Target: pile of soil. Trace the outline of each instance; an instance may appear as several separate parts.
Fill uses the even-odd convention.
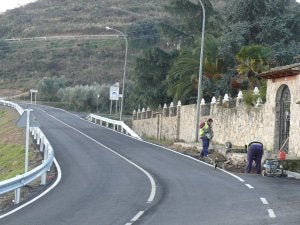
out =
[[[167,147],[174,150],[184,154],[188,155],[197,159],[213,165],[217,164],[218,167],[226,170],[231,172],[240,173],[244,173],[246,165],[246,162],[240,162],[238,163],[218,152],[214,149],[209,149],[209,151],[208,158],[202,157],[200,156],[200,152],[196,146],[188,146],[180,145],[176,144],[178,145],[170,145],[165,147]]]

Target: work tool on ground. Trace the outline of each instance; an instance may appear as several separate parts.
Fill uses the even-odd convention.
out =
[[[274,156],[274,155],[270,158],[265,159],[263,166],[264,169],[262,171],[262,176],[282,176],[284,175],[283,170],[283,162],[285,159],[285,152],[283,149],[289,138],[287,138],[281,147],[278,153],[278,156]]]
[[[283,168],[282,161],[277,159],[266,159],[263,165],[262,176],[283,176]]]
[[[217,158],[219,157],[213,158],[208,157],[208,159],[209,159],[211,163],[214,167],[215,171],[217,168],[221,168],[224,169],[224,162],[227,160],[221,159]],[[214,151],[218,150],[217,149],[214,143],[212,141],[211,143],[213,147]]]

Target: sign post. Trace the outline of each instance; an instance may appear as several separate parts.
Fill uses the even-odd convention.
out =
[[[35,105],[36,103],[36,96],[38,92],[38,90],[30,89],[31,97],[31,105],[32,103],[32,94],[34,94],[35,100]]]
[[[26,120],[26,138],[25,153],[25,174],[28,170],[28,160],[29,144],[29,130],[30,116],[30,112],[33,110],[29,109],[24,110],[27,111]]]
[[[97,96],[97,115],[99,110],[98,111],[98,106],[99,102],[98,104],[100,95],[98,93]]]
[[[39,124],[32,115],[31,112],[34,110],[30,109],[25,109],[24,112],[19,119],[16,124],[19,127],[26,127],[26,134],[25,151],[25,173],[28,172],[28,161],[29,143],[29,128],[32,127],[39,127]]]

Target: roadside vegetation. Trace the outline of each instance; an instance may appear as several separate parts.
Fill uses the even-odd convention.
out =
[[[39,100],[59,102],[71,110],[83,110],[95,112],[98,106],[100,112],[109,112],[108,88],[118,82],[122,85],[125,48],[124,36],[117,36],[103,39],[75,40],[51,40],[5,41],[4,39],[18,37],[35,37],[40,36],[118,34],[114,31],[107,31],[104,26],[109,26],[123,32],[128,37],[128,61],[126,69],[126,80],[123,112],[130,114],[134,109],[151,107],[155,108],[166,103],[181,101],[184,104],[194,103],[197,97],[199,61],[202,25],[202,9],[199,1],[185,0],[154,0],[150,1],[130,0],[123,1],[115,0],[99,0],[62,1],[40,0],[27,6],[10,11],[0,16],[0,84],[0,88],[14,87],[25,92],[32,88],[39,90],[38,96]],[[202,95],[208,103],[213,96],[218,97],[227,94],[234,98],[241,89],[247,95],[252,92],[254,87],[258,87],[263,101],[266,93],[266,82],[259,77],[259,73],[266,71],[273,67],[295,63],[294,57],[300,54],[300,5],[294,0],[202,0],[206,10]],[[254,101],[249,94],[250,102]]]
[[[24,144],[24,138],[23,129],[15,126],[16,121],[19,117],[18,113],[14,109],[3,108],[0,105],[0,181],[8,179],[24,173],[24,159],[25,155]],[[29,168],[35,167],[37,162],[38,164],[40,160],[40,154],[35,152],[31,149],[29,152]]]

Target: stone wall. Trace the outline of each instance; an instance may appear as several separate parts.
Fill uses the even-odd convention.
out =
[[[214,128],[214,140],[218,143],[225,143],[226,141],[230,141],[237,146],[243,146],[254,139],[263,141],[262,134],[264,132],[262,123],[263,119],[264,105],[260,105],[256,107],[249,107],[243,103],[235,104],[227,104],[224,100],[221,102],[215,102],[208,104],[202,101],[200,109],[200,120],[205,121],[211,116],[214,120],[213,126]],[[161,112],[147,113],[145,110],[134,112],[133,121],[133,130],[140,135],[159,139],[180,140],[187,142],[194,142],[196,139],[196,104],[181,106],[180,103],[175,107],[171,104],[176,113],[169,115],[170,109],[165,105]],[[230,105],[238,105],[235,107],[230,109]]]
[[[258,140],[265,144],[269,142],[268,138],[269,137],[263,134],[266,133],[265,128],[263,125],[263,119],[264,105],[256,108],[243,103],[234,108],[227,108],[218,106],[214,106],[214,110],[213,117],[214,121],[213,125],[214,135],[214,140],[219,143],[224,143],[228,141],[232,142],[233,145],[238,146],[243,146],[254,140]],[[271,146],[266,145],[270,148]]]
[[[213,118],[214,140],[216,143],[223,144],[227,141],[231,141],[233,145],[242,147],[254,140],[261,141],[264,145],[266,150],[276,151],[279,149],[278,142],[278,133],[276,125],[277,118],[276,114],[278,110],[276,106],[276,97],[283,85],[288,86],[291,94],[290,115],[289,155],[292,157],[300,156],[300,140],[299,136],[300,132],[300,76],[292,76],[294,77],[272,79],[268,79],[266,103],[262,105],[259,97],[255,107],[250,106],[243,103],[243,97],[240,91],[238,98],[231,102],[227,94],[223,99],[218,101],[213,98],[210,104],[205,104],[204,100],[201,101],[201,113],[200,120],[203,121],[210,117]],[[133,116],[133,130],[138,134],[159,139],[180,140],[187,142],[194,142],[196,139],[195,135],[196,131],[196,104],[181,106],[180,102],[175,108],[172,102],[169,108],[165,105],[162,111],[154,113],[149,109],[147,111],[143,110],[134,111]]]

